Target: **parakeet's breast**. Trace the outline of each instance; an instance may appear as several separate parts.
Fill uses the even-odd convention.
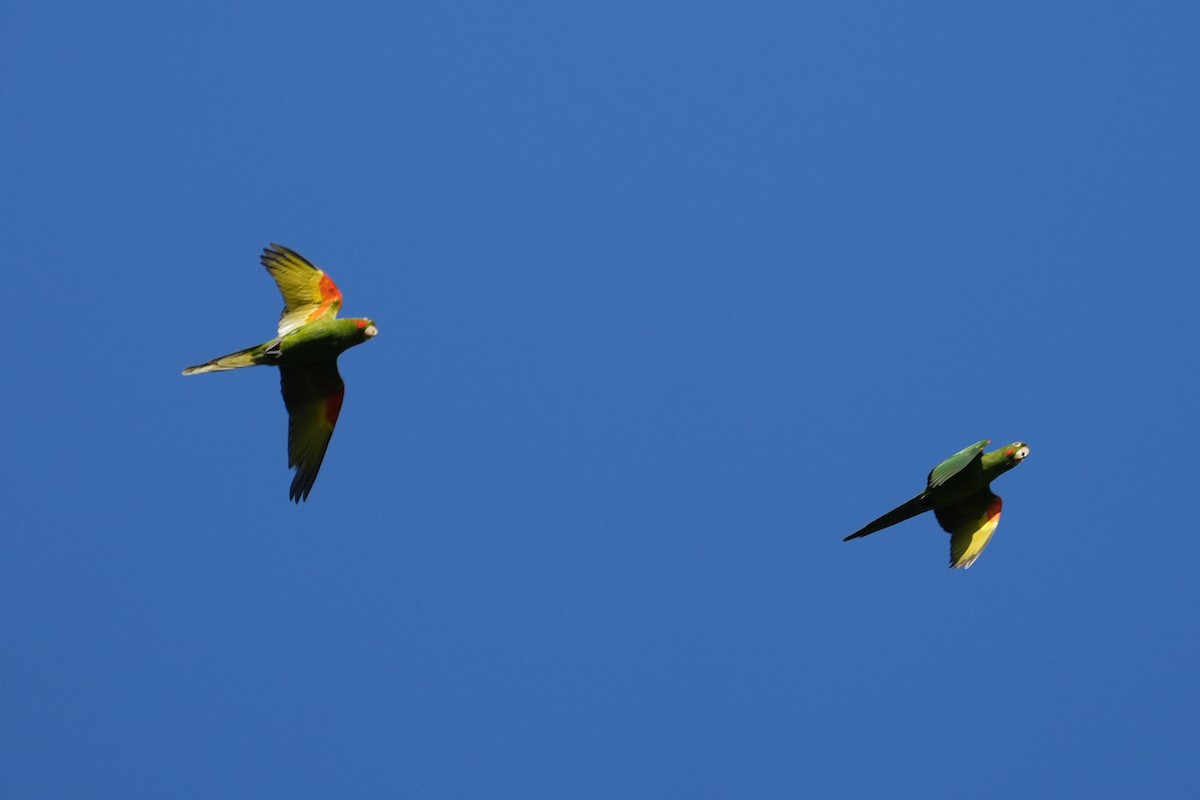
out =
[[[288,334],[281,341],[282,354],[278,363],[282,366],[293,366],[335,359],[340,353],[362,340],[354,320],[329,319],[307,324]]]

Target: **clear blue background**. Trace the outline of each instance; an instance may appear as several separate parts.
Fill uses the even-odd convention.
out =
[[[12,0],[0,11],[2,278],[6,296],[0,642],[0,793],[9,798],[420,797],[1190,797],[1199,779],[1196,503],[1200,13],[1195,3],[216,3],[64,3]],[[311,498],[298,508],[287,502],[286,419],[273,369],[182,378],[180,368],[272,337],[281,302],[257,255],[276,240],[326,268],[345,294],[344,314],[375,318],[381,335],[340,359],[347,390],[341,421]],[[996,484],[1005,512],[993,544],[970,572],[947,571],[948,540],[929,516],[851,544],[841,537],[918,492],[936,462],[981,438],[1029,441],[1033,456]]]

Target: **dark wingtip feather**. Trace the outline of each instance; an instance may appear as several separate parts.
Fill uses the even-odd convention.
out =
[[[270,243],[268,247],[263,249],[263,254],[259,257],[263,266],[270,269],[284,259],[292,259],[305,266],[313,270],[320,269],[299,253],[285,246],[275,243]]]
[[[317,472],[306,470],[301,466],[297,470],[290,487],[289,495],[289,499],[298,504],[302,501],[306,501],[309,494],[315,482]]]

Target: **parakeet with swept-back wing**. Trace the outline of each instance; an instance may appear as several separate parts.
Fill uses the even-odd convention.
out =
[[[988,543],[998,524],[1001,512],[1001,499],[990,491],[990,484],[995,478],[1019,464],[1029,453],[1029,447],[1024,442],[1016,442],[993,452],[983,453],[989,439],[976,443],[945,460],[930,472],[924,492],[846,537],[844,541],[863,537],[927,511],[933,510],[940,526],[951,535],[950,568],[968,568],[973,564]]]
[[[275,280],[285,302],[276,339],[183,370],[184,375],[227,370],[259,365],[279,366],[281,375],[282,393],[289,415],[288,466],[297,468],[289,492],[289,498],[297,503],[307,499],[321,465],[341,409],[345,387],[337,369],[337,358],[345,350],[375,336],[378,331],[373,321],[365,318],[340,320],[336,318],[342,302],[341,293],[328,275],[294,251],[272,243],[261,255],[261,262]]]

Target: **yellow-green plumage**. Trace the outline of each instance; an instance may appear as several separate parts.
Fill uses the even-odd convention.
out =
[[[941,527],[951,535],[951,568],[966,568],[972,565],[988,543],[998,524],[1002,505],[1001,499],[990,491],[990,483],[997,477],[1020,463],[1030,452],[1026,443],[1017,442],[990,453],[983,453],[988,441],[984,440],[968,447],[939,464],[929,474],[924,492],[846,537],[845,541],[865,536],[932,509]]]
[[[376,325],[369,319],[335,319],[343,298],[335,284],[325,273],[295,252],[274,243],[262,254],[262,263],[276,281],[285,302],[276,339],[184,369],[183,374],[189,375],[261,365],[280,367],[282,393],[289,415],[288,466],[297,468],[288,497],[297,502],[307,498],[322,462],[339,415],[344,393],[344,385],[337,369],[337,358],[345,350],[376,335]]]
[[[186,376],[210,372],[223,371],[259,365],[267,362],[264,355],[271,347],[278,344],[278,340],[273,340],[269,342],[216,358],[206,363],[185,368],[182,374]]]

